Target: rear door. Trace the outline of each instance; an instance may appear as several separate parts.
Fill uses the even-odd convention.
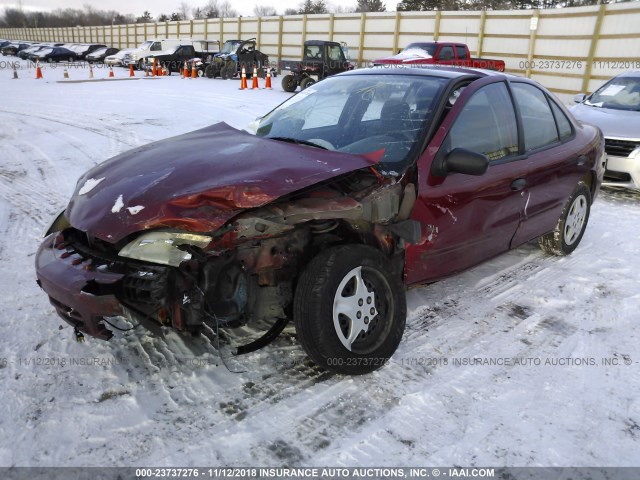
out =
[[[580,179],[588,172],[589,168],[586,156],[578,150],[575,144],[575,136],[570,122],[560,107],[543,91],[534,85],[522,82],[511,82],[513,95],[522,120],[523,134],[527,168],[525,193],[526,201],[519,228],[512,242],[512,248],[554,229],[564,206]]]
[[[511,240],[517,228],[524,203],[521,187],[521,178],[526,174],[526,164],[521,161],[515,110],[506,83],[489,77],[478,81],[462,93],[449,113],[418,163],[418,197],[411,217],[422,223],[424,243],[407,247],[405,273],[407,283],[434,280],[467,268],[509,249]],[[432,163],[455,148],[463,148],[486,155],[490,161],[489,169],[482,177],[452,173],[445,176],[436,176],[431,172]]]

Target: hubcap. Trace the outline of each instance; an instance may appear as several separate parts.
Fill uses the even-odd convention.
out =
[[[587,200],[584,195],[580,195],[572,203],[565,222],[564,229],[564,240],[567,245],[572,245],[578,238],[583,228],[587,212]]]
[[[352,351],[352,345],[362,333],[366,334],[378,313],[376,306],[375,292],[368,289],[362,276],[362,267],[358,267],[348,272],[340,283],[335,294],[333,306],[333,319],[335,330],[340,341],[348,351]]]

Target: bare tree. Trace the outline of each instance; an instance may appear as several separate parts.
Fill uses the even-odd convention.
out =
[[[183,20],[187,20],[190,19],[191,10],[192,10],[191,6],[187,3],[183,1],[184,2],[181,2],[178,8],[177,12],[181,18],[179,19]]]
[[[258,17],[276,16],[277,12],[275,8],[271,6],[267,6],[255,5],[254,8],[254,15]]]
[[[219,16],[223,18],[231,18],[238,17],[238,14],[236,10],[232,8],[231,3],[227,0],[225,0],[219,3]]]
[[[298,13],[298,9],[292,8],[288,8],[284,10],[284,15],[297,15]]]

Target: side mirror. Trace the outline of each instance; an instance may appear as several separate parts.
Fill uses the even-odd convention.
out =
[[[486,173],[489,165],[489,160],[485,155],[462,148],[455,148],[445,156],[443,167],[447,173],[459,173],[467,175],[481,176]]]
[[[573,101],[576,103],[582,103],[586,98],[587,96],[588,95],[580,93],[582,94],[577,94],[573,97]]]

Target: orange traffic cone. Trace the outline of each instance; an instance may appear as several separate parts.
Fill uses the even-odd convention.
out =
[[[183,72],[183,78],[189,78],[189,73],[188,68],[186,60],[185,62]]]
[[[18,75],[15,63],[14,62],[13,71],[13,79],[18,79]]]
[[[130,64],[130,69],[129,73],[130,77],[135,77],[134,68],[133,69],[133,64]]]
[[[151,75],[154,77],[158,75],[156,64],[156,60],[154,57],[151,71]]]
[[[193,61],[192,64],[191,74],[191,78],[197,78],[197,73],[195,61]]]
[[[266,75],[266,80],[264,89],[272,89],[271,77],[270,72],[270,68],[267,68]]]
[[[244,64],[242,67],[241,80],[241,84],[240,89],[243,90],[248,88],[247,83],[246,72]]]
[[[109,76],[108,74],[109,78],[113,78],[115,77],[112,67],[110,67]]]
[[[68,79],[69,79],[69,75],[67,69],[68,68],[65,68],[63,74],[63,78]]]
[[[43,78],[42,71],[38,60],[36,63],[36,79],[41,79]]]
[[[257,67],[254,65],[252,77],[252,89],[259,89],[258,78]]]
[[[92,79],[94,78],[93,69],[92,70],[92,65],[90,64],[89,78]]]

